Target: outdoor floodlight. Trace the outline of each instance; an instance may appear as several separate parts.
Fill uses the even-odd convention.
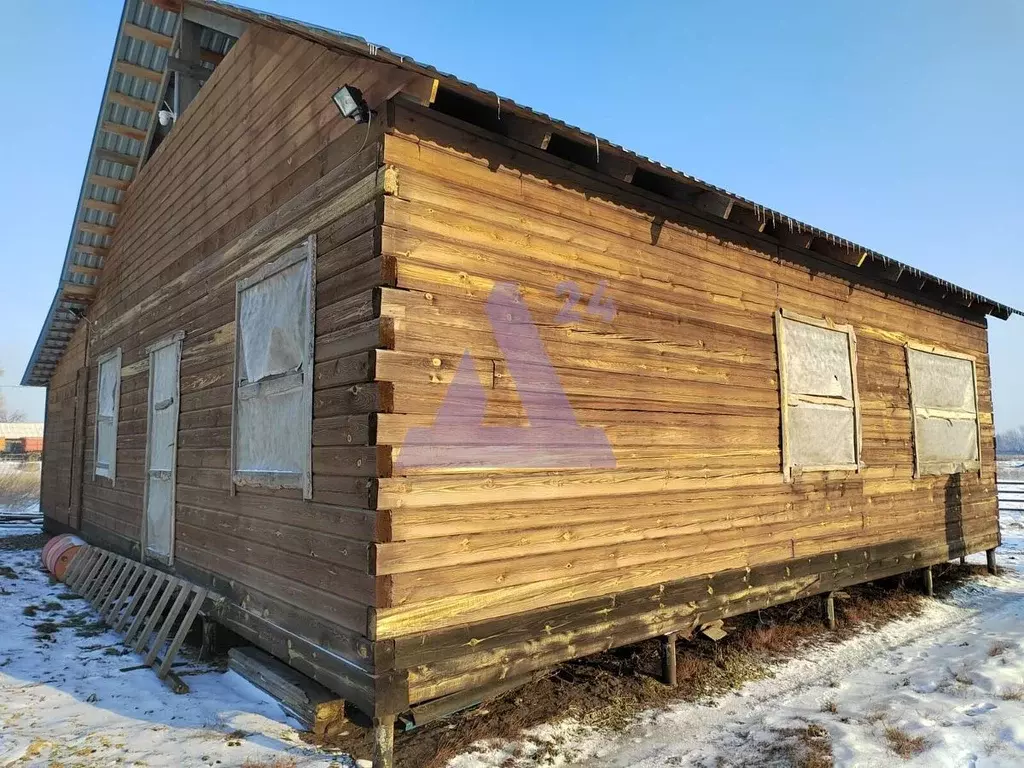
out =
[[[337,90],[332,97],[342,116],[348,119],[353,119],[357,122],[363,122],[368,120],[370,111],[359,89],[353,86],[345,85]]]

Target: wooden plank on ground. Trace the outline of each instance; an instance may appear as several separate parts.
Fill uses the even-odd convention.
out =
[[[229,668],[272,696],[289,712],[298,718],[306,727],[320,738],[328,736],[344,722],[344,701],[323,686],[258,648],[242,647],[229,650]]]

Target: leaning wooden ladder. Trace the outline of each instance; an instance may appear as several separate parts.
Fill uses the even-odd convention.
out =
[[[206,590],[151,567],[100,548],[86,545],[75,557],[65,577],[65,586],[88,601],[99,612],[101,620],[119,634],[124,633],[124,643],[136,653],[145,656],[144,665],[154,668],[158,677],[178,693],[188,693],[188,686],[170,669],[208,594]],[[176,625],[177,629],[162,659],[159,655]]]

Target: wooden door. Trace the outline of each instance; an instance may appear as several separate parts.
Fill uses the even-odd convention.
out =
[[[179,375],[182,335],[180,332],[149,347],[149,382],[147,420],[146,483],[144,494],[144,519],[142,529],[142,543],[145,557],[169,564],[173,561],[173,557],[177,438],[179,407]]]

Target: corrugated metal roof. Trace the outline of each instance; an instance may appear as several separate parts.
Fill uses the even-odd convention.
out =
[[[166,81],[166,64],[179,24],[179,15],[142,0],[126,0],[112,57],[72,229],[57,290],[21,383],[25,385],[46,385],[72,334],[91,301],[99,282],[117,222],[117,214],[131,181],[145,160],[152,121]],[[213,60],[224,56],[236,39],[211,29],[203,29],[199,47]]]
[[[0,422],[0,439],[42,438],[44,434],[44,424],[31,422],[16,422],[10,423]]]
[[[116,211],[139,165],[146,138],[138,134],[148,132],[160,86],[156,74],[163,76],[171,40],[177,31],[178,15],[141,0],[127,0],[113,57],[60,286],[22,381],[26,385],[46,385],[98,282],[116,222]],[[951,296],[961,306],[976,307],[976,312],[1004,318],[1024,312],[975,293],[950,282],[665,165],[447,73],[359,37],[216,0],[188,0],[188,6],[237,20],[273,27],[346,52],[377,59],[435,79],[446,86],[458,88],[508,114],[515,114],[535,122],[550,125],[561,135],[593,145],[597,151],[619,153],[644,170],[720,196],[751,211],[756,220],[793,233],[806,234],[854,259],[842,262],[859,268],[866,263],[899,279],[908,274],[920,282],[919,291],[929,284],[942,290],[940,302]],[[234,41],[232,37],[206,27],[200,43],[204,49],[217,54],[227,53]]]

